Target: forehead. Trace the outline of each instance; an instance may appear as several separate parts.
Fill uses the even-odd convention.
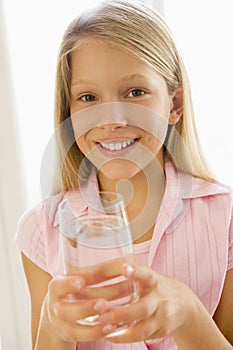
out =
[[[129,59],[140,62],[144,62],[138,55],[122,45],[109,40],[104,40],[96,36],[85,36],[78,39],[71,54],[72,62],[74,62],[83,58],[88,58],[89,55],[92,54],[91,56],[96,58],[101,55],[102,59],[106,56],[106,60],[110,56],[115,56],[116,59],[127,57]]]
[[[136,78],[141,78],[144,76],[152,76],[164,81],[164,79],[160,73],[159,74],[152,65],[136,55],[112,43],[105,42],[95,37],[87,37],[77,42],[75,48],[72,53],[71,62],[72,80],[75,75],[92,75],[93,77],[99,73],[104,74],[111,74],[111,76],[125,76],[125,75]]]

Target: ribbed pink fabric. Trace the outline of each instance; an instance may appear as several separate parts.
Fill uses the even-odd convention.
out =
[[[167,184],[159,215],[155,227],[154,233],[151,241],[135,245],[135,254],[137,263],[147,264],[160,273],[173,276],[182,281],[190,287],[200,299],[210,314],[213,315],[219,302],[222,291],[226,271],[233,268],[233,229],[232,206],[232,194],[230,189],[224,185],[211,183],[176,172],[171,163],[167,160],[165,167]],[[64,197],[62,193],[46,200],[23,215],[19,223],[15,241],[21,251],[38,266],[53,276],[63,273],[59,235],[59,224],[57,212],[57,206]],[[112,344],[105,340],[77,344],[77,350],[141,350],[145,349],[160,350],[176,350],[177,347],[171,337],[168,338],[130,344]],[[96,188],[96,179],[93,173],[83,191],[81,196],[79,192],[69,193],[65,195],[78,214],[86,210],[91,210],[83,199],[92,196]]]

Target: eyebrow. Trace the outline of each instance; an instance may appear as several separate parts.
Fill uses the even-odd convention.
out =
[[[92,84],[94,83],[90,80],[84,79],[79,79],[79,80],[72,83],[71,82],[71,86],[80,85],[88,84]]]
[[[135,74],[131,74],[124,77],[123,78],[122,80],[124,81],[128,81],[136,79],[148,79],[147,77],[143,75],[138,73],[133,73]]]
[[[147,79],[148,80],[149,78],[141,74],[137,73],[134,73],[123,77],[122,80],[123,81],[129,81],[139,79],[145,79],[143,80]],[[76,81],[70,85],[72,86],[79,85],[92,84],[94,83],[90,80],[86,79],[78,79],[80,80]]]

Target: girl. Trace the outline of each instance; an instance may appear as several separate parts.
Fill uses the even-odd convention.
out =
[[[20,248],[31,299],[32,345],[33,350],[116,349],[157,349],[170,350],[233,349],[233,246],[232,197],[229,188],[218,183],[212,175],[202,154],[194,122],[191,97],[185,69],[168,28],[161,17],[154,11],[142,4],[125,0],[109,0],[84,13],[70,24],[62,41],[57,70],[55,116],[56,138],[60,152],[58,176],[60,181],[49,198],[25,214],[20,221],[15,241]],[[57,207],[64,197],[73,202],[80,213],[88,209],[88,194],[95,189],[97,184],[101,190],[114,191],[119,190],[126,196],[130,190],[131,198],[126,208],[133,234],[136,260],[135,265],[122,265],[118,273],[138,282],[140,294],[139,301],[110,310],[105,299],[68,303],[65,296],[84,288],[88,281],[88,276],[63,276]],[[100,323],[92,327],[80,325],[75,321],[94,313],[100,313]],[[107,337],[120,322],[132,323],[126,333],[113,337]],[[101,273],[111,275],[112,271],[106,263]]]

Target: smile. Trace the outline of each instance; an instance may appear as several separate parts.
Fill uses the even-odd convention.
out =
[[[114,142],[109,143],[105,142],[100,142],[99,145],[103,148],[107,150],[114,151],[119,151],[123,149],[127,148],[133,145],[136,141],[136,139],[131,139],[133,140],[125,140],[120,142],[112,143]]]

